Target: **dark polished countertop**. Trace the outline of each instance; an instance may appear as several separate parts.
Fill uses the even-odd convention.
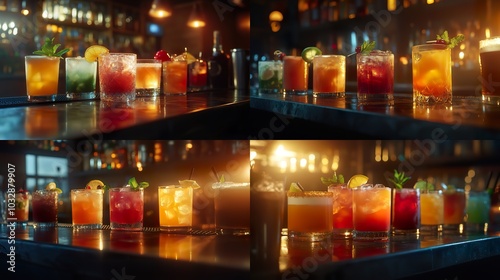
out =
[[[318,279],[325,280],[392,279],[476,279],[480,275],[488,275],[489,270],[496,271],[496,266],[490,264],[500,261],[500,237],[483,235],[445,235],[436,236],[420,236],[416,238],[400,237],[393,237],[387,242],[354,241],[350,239],[330,239],[318,242],[310,242],[290,240],[287,236],[282,236],[280,257],[274,270],[269,262],[258,269],[255,265],[251,267],[261,277],[272,279]]]
[[[15,244],[8,244],[8,236],[12,234],[6,224],[0,225],[1,275],[7,275],[1,279],[131,279],[179,279],[250,279],[250,238],[246,236],[223,236],[197,231],[190,235],[174,235],[161,232],[154,228],[147,228],[143,231],[131,232],[104,230],[73,231],[70,225],[64,225],[48,230],[35,229],[30,225],[23,228],[17,228],[14,232]],[[10,246],[15,246],[16,273],[7,272],[7,254],[11,251]]]
[[[495,139],[500,138],[500,106],[483,104],[480,97],[463,95],[453,97],[453,103],[449,105],[414,105],[411,94],[395,94],[394,105],[378,104],[358,104],[355,92],[347,93],[345,98],[314,97],[310,94],[302,96],[298,95],[264,94],[252,90],[250,105],[252,114],[265,113],[277,115],[281,122],[285,124],[283,130],[289,127],[294,127],[294,131],[288,133],[286,138],[305,139],[339,139],[353,137],[388,139]],[[294,121],[303,124],[294,126]]]
[[[83,138],[124,139],[241,139],[247,138],[246,120],[248,116],[249,100],[249,91],[225,90],[218,91],[190,92],[186,95],[178,96],[161,96],[157,98],[138,98],[134,101],[129,103],[108,103],[97,100],[71,101],[62,96],[58,96],[56,102],[46,103],[28,103],[26,97],[0,98],[0,139],[16,140],[33,139],[79,139]]]

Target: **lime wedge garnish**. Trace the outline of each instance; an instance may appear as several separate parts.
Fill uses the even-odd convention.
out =
[[[199,184],[194,180],[179,180],[179,184],[184,187],[192,187],[193,189],[197,189],[201,188]]]
[[[50,191],[54,191],[60,194],[61,192],[62,194],[62,190],[56,186],[55,182],[51,182],[46,185],[45,189]]]
[[[304,189],[300,188],[298,184],[294,182],[292,182],[290,186],[290,187],[289,191],[292,192],[302,192],[303,190]]]
[[[322,53],[321,50],[315,47],[308,47],[303,50],[301,55],[304,61],[311,63],[314,57],[314,56],[323,54]]]
[[[356,174],[351,177],[348,182],[347,185],[349,188],[355,188],[367,183],[369,178],[367,176],[360,174]]]

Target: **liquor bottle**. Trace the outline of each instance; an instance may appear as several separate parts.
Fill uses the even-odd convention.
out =
[[[221,40],[220,32],[216,29],[213,33],[213,50],[212,57],[209,59],[208,63],[209,83],[211,88],[214,89],[228,88],[229,84],[229,71],[228,73],[229,65],[229,56],[224,52],[222,47]]]

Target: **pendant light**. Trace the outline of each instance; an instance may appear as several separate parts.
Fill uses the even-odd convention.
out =
[[[206,24],[201,8],[198,2],[195,2],[193,6],[193,8],[191,14],[187,23],[188,26],[194,28],[200,28],[205,26]]]
[[[149,9],[149,14],[151,17],[160,18],[164,18],[168,17],[172,15],[172,11],[166,0],[154,0],[152,4],[150,11]]]

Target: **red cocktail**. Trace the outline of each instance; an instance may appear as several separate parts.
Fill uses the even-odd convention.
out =
[[[389,51],[373,51],[367,54],[361,53],[357,54],[357,74],[358,96],[358,100],[361,102],[376,102],[393,103],[394,71],[394,55]]]
[[[337,184],[328,186],[328,191],[333,193],[333,235],[341,237],[349,237],[352,235],[353,223],[352,195],[352,189],[342,184]]]
[[[33,220],[35,224],[35,227],[40,226],[40,227],[51,226],[57,226],[57,207],[58,193],[54,191],[46,190],[38,190],[33,193],[32,200]]]
[[[418,189],[395,189],[393,199],[392,222],[392,227],[393,233],[398,234],[417,234],[420,226],[420,193]]]
[[[143,225],[143,210],[144,208],[143,189],[135,190],[129,187],[125,187],[123,188],[114,188],[109,190],[110,223],[110,228],[116,230],[141,230]]]

